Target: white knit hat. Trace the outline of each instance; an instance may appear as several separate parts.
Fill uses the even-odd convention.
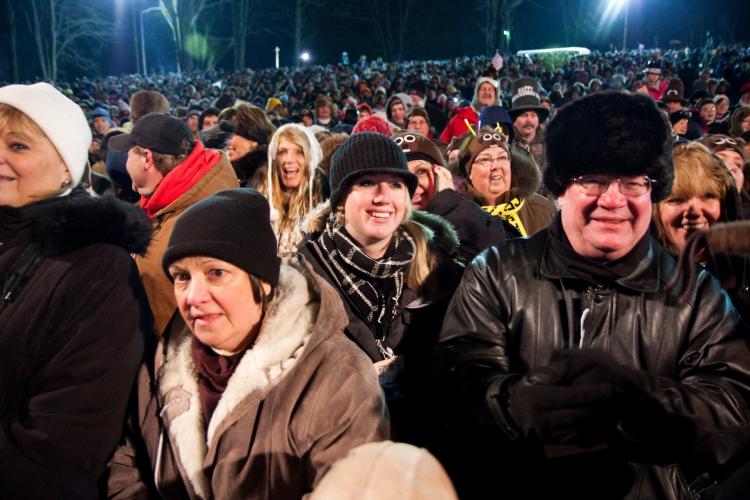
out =
[[[72,184],[63,194],[69,193],[71,189],[80,183],[88,160],[88,152],[92,139],[92,135],[84,113],[78,105],[47,83],[38,83],[30,85],[10,85],[0,88],[0,102],[12,106],[25,114],[44,132],[55,147],[62,158],[71,176]]]

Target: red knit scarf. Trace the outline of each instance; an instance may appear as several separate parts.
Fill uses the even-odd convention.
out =
[[[197,140],[193,150],[187,158],[168,173],[162,180],[150,197],[143,196],[140,201],[140,206],[150,218],[180,197],[199,181],[220,159],[220,152],[206,148]]]

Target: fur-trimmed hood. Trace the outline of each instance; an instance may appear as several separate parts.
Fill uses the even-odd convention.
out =
[[[129,205],[111,196],[96,198],[89,195],[82,188],[78,188],[69,195],[62,197],[36,202],[19,208],[0,206],[0,239],[5,232],[11,236],[15,233],[27,233],[30,241],[40,245],[43,254],[48,256],[61,255],[92,244],[105,243],[121,247],[130,253],[145,254],[151,237],[151,223],[143,211],[135,206]]]
[[[448,255],[454,255],[459,245],[459,237],[457,232],[453,226],[447,220],[440,216],[428,212],[414,209],[412,212],[410,230],[420,230],[424,232],[428,240],[442,250]],[[320,204],[312,211],[307,216],[303,222],[303,230],[308,236],[322,233],[331,210],[329,200]]]
[[[204,473],[204,461],[211,448],[215,447],[222,434],[243,412],[242,407],[252,394],[261,398],[296,366],[301,358],[330,336],[340,334],[346,324],[346,316],[335,291],[319,277],[313,274],[299,257],[289,257],[281,266],[279,281],[257,338],[252,347],[246,351],[226,387],[208,425],[204,423],[198,391],[197,372],[191,353],[192,335],[187,328],[168,341],[164,363],[158,368],[157,389],[161,416],[173,451],[179,460],[186,484],[198,498],[208,498],[212,495],[210,482]]]

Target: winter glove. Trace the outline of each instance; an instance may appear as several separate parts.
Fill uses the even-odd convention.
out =
[[[567,361],[556,361],[543,367],[533,369],[517,381],[509,386],[507,406],[510,417],[526,438],[537,439],[544,443],[576,444],[585,448],[604,441],[616,428],[616,416],[611,410],[612,395],[611,388],[606,382],[596,380],[570,385],[567,378]]]
[[[561,352],[553,358],[553,365],[560,367],[564,372],[561,378],[573,388],[580,387],[587,387],[593,384],[607,385],[610,398],[609,408],[616,420],[617,433],[610,436],[610,443],[615,443],[630,449],[630,454],[642,457],[644,461],[669,463],[681,448],[687,447],[692,440],[694,433],[692,422],[687,418],[668,411],[666,405],[659,401],[655,380],[647,372],[631,367],[619,364],[611,355],[600,351],[586,350],[570,350]],[[664,391],[664,398],[668,397],[668,392]]]
[[[215,126],[200,131],[200,139],[206,148],[217,149],[223,149],[225,146],[230,136],[235,132],[235,128],[229,121],[221,120]]]

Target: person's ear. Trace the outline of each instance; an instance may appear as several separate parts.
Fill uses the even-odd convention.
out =
[[[155,168],[155,162],[154,164],[153,154],[152,150],[144,148],[144,155],[146,159],[145,171],[152,168]]]

